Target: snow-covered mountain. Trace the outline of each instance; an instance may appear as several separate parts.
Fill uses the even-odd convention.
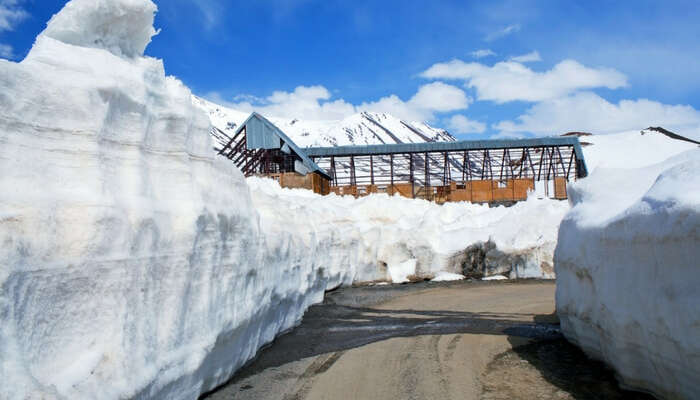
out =
[[[377,144],[416,143],[438,141],[455,141],[456,139],[446,130],[433,127],[423,122],[413,122],[405,121],[385,113],[361,112],[347,117],[341,120],[307,120],[278,118],[265,116],[292,139],[296,144],[302,147],[357,145]],[[224,133],[214,132],[215,145],[217,149],[226,144],[239,125],[248,117],[250,113],[236,110],[216,104],[193,95],[193,103],[205,111],[209,116],[214,126]]]

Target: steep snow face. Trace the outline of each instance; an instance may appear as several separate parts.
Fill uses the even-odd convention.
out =
[[[340,121],[290,120],[266,116],[298,145],[302,147],[319,147],[353,145],[407,143],[416,143],[432,141],[455,141],[453,137],[446,130],[434,128],[423,122],[412,122],[404,121],[384,113],[362,112],[350,116]],[[217,150],[225,145],[240,124],[245,121],[249,114],[218,105],[193,95],[193,103],[203,109],[210,117],[212,124],[224,132],[224,136],[214,131],[214,136]]]
[[[578,344],[590,355],[606,362],[615,369],[625,385],[653,392],[664,398],[700,398],[700,386],[696,385],[700,372],[700,308],[700,271],[698,262],[700,242],[700,150],[696,148],[670,158],[660,163],[642,166],[627,169],[599,167],[586,179],[568,186],[573,208],[561,223],[555,257],[557,280],[556,305],[563,332],[568,339]]]
[[[540,200],[533,198],[512,207],[491,207],[463,202],[440,205],[431,202],[381,194],[356,199],[351,196],[321,196],[307,190],[280,188],[276,181],[252,177],[247,180],[251,190],[254,205],[260,212],[265,233],[281,229],[297,232],[309,232],[315,242],[338,242],[356,244],[354,281],[386,280],[398,283],[418,279],[452,276],[463,272],[466,257],[462,257],[460,252],[474,243],[491,243],[492,247],[486,256],[496,274],[504,273],[511,278],[554,278],[552,260],[559,222],[569,208],[567,203],[548,199]],[[345,251],[341,245],[336,251]],[[289,207],[282,208],[278,205],[285,204]]]
[[[247,186],[240,172],[224,160],[213,157],[208,117],[192,104],[190,91],[175,79],[165,76],[162,62],[140,55],[152,32],[154,4],[147,0],[73,0],[53,19],[22,64],[0,60],[0,277],[0,399],[33,398],[110,399],[140,397],[194,398],[225,380],[275,334],[296,324],[308,305],[321,300],[325,289],[352,281],[352,244],[345,253],[307,246],[304,237],[286,231],[269,241],[262,235]]]

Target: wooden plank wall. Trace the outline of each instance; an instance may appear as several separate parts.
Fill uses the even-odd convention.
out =
[[[449,186],[420,187],[407,183],[403,183],[379,187],[375,185],[356,186],[352,185],[344,186],[331,186],[330,181],[315,173],[303,175],[293,172],[266,175],[277,180],[282,187],[307,189],[319,194],[326,195],[332,192],[338,195],[350,195],[359,197],[375,193],[397,194],[407,198],[422,198],[440,203],[465,201],[481,203],[519,201],[526,200],[529,191],[535,191],[534,179],[508,179],[503,181],[481,180],[466,181],[462,186],[453,181]],[[567,181],[561,176],[554,179],[554,198],[559,199],[567,199],[566,187]]]

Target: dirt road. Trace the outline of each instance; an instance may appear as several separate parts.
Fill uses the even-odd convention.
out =
[[[494,379],[508,379],[508,368],[527,378],[524,382],[513,381],[529,390],[535,387],[538,398],[583,398],[562,389],[567,387],[548,377],[548,372],[536,370],[537,360],[524,360],[514,353],[511,360],[507,356],[513,347],[532,343],[566,343],[560,337],[554,315],[554,282],[526,281],[522,282],[464,282],[342,289],[328,294],[324,304],[312,307],[305,315],[301,326],[276,340],[272,346],[261,352],[257,359],[237,374],[229,384],[210,394],[211,399],[428,399],[527,398],[518,396],[519,387],[508,387],[510,391],[490,390]],[[610,373],[602,377],[595,375],[591,379],[613,381],[605,383],[615,392],[616,386]],[[605,369],[597,365],[587,366],[583,365],[598,374]],[[487,367],[495,361],[500,363],[496,370]],[[555,368],[572,368],[565,364]]]

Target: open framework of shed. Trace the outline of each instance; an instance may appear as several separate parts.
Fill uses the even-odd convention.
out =
[[[577,137],[559,137],[532,139],[437,142],[331,147],[299,148],[278,127],[254,112],[236,131],[230,141],[219,153],[234,161],[246,176],[263,175],[277,179],[283,187],[303,187],[322,194],[333,192],[337,194],[359,196],[375,193],[398,194],[405,197],[425,199],[441,203],[448,201],[467,201],[485,203],[512,202],[526,199],[529,191],[535,191],[552,198],[567,199],[566,182],[587,176],[587,172],[580,144]]]

